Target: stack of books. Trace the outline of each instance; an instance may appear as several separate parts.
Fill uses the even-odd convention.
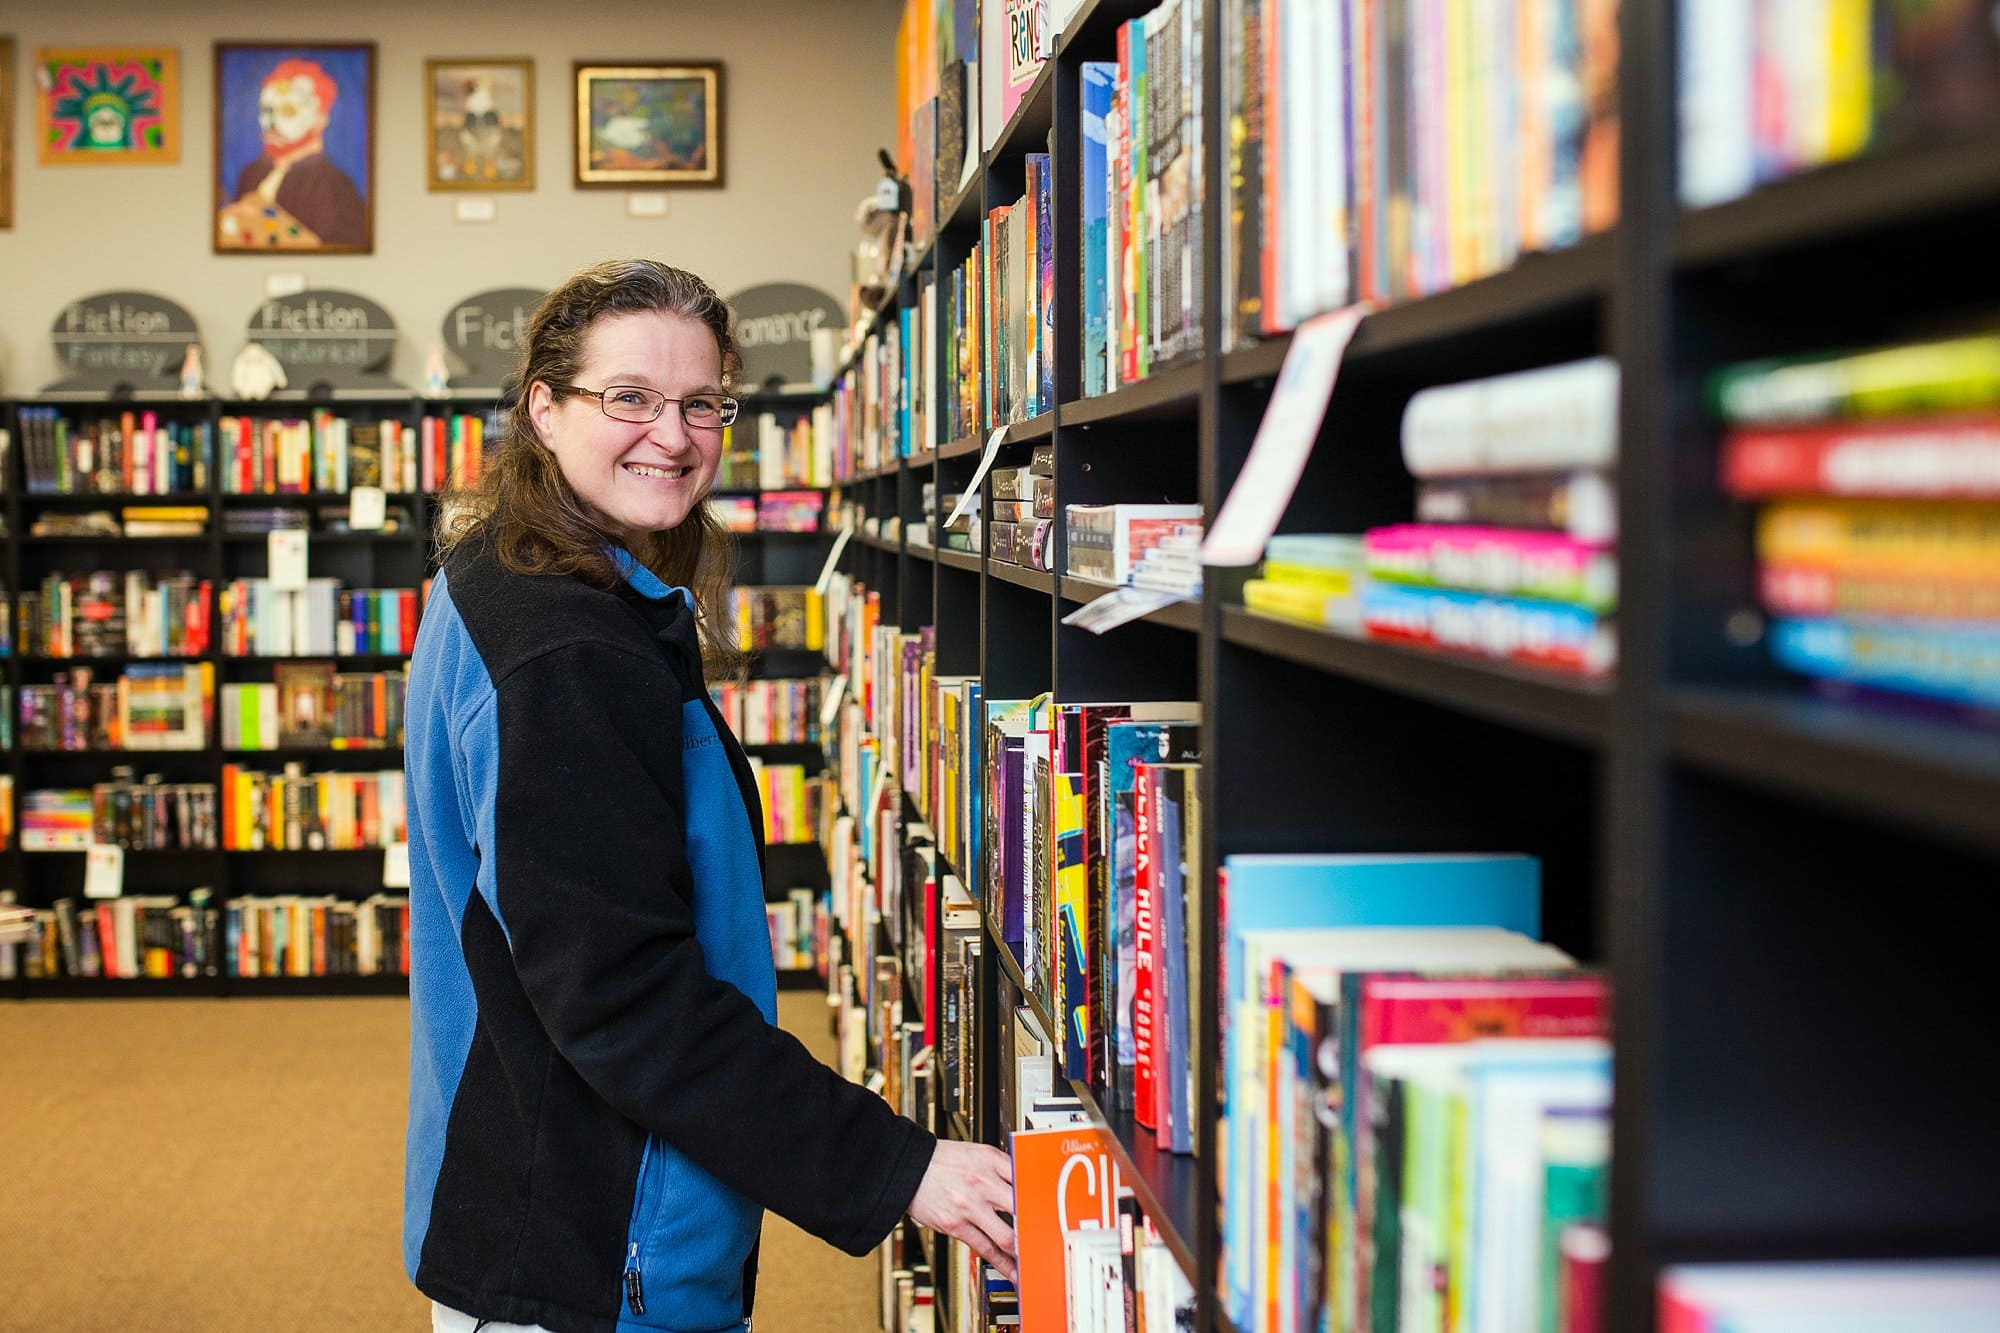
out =
[[[2000,334],[1836,355],[1757,362],[1725,369],[1710,382],[1712,404],[1728,427],[1721,453],[1722,487],[1733,497],[1761,502],[1756,523],[1757,582],[1772,654],[1779,665],[1812,678],[1985,708],[2000,707],[2000,483]]]
[[[1367,582],[1364,538],[1349,534],[1280,534],[1269,539],[1259,576],[1244,582],[1244,598],[1247,609],[1256,614],[1330,629],[1357,637],[1362,633],[1361,600]]]
[[[1426,486],[1448,482],[1470,521],[1402,524],[1370,530],[1364,542],[1369,581],[1363,600],[1363,620],[1371,637],[1588,676],[1607,675],[1615,663],[1614,612],[1618,579],[1612,538],[1598,530],[1584,536],[1553,525],[1576,487],[1590,488],[1616,462],[1618,370],[1608,358],[1591,359],[1482,380],[1426,389],[1412,397],[1402,423],[1402,450],[1406,467]],[[1484,520],[1487,512],[1506,509],[1532,488],[1544,493],[1543,525],[1502,525]]]
[[[1191,538],[1198,545],[1203,531],[1204,511],[1200,505],[1170,504],[1066,505],[1067,575],[1113,585],[1131,584],[1143,559],[1170,537]]]

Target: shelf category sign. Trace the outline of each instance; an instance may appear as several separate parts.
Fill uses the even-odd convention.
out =
[[[113,291],[82,297],[65,305],[55,319],[51,334],[57,362],[65,378],[43,390],[45,394],[88,393],[115,396],[126,391],[172,393],[177,387],[180,370],[189,344],[199,345],[199,330],[191,313],[177,303],[156,294],[133,291]]]
[[[465,370],[452,387],[457,391],[478,390],[497,395],[521,364],[528,321],[546,293],[536,288],[504,288],[476,293],[457,304],[445,315],[441,331],[443,345]]]
[[[735,293],[728,302],[736,317],[736,336],[741,356],[741,382],[755,390],[775,386],[808,387],[815,386],[813,347],[816,336],[827,354],[845,320],[838,304],[826,292],[800,283],[772,283],[754,286]],[[830,362],[822,367],[830,375]]]
[[[396,346],[397,330],[393,317],[376,302],[354,293],[334,290],[311,290],[262,301],[251,314],[246,332],[249,341],[263,344],[284,368],[289,388],[308,392],[321,388],[391,395],[407,391],[385,375]]]

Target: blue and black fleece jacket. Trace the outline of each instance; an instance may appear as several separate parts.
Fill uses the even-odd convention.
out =
[[[511,575],[477,538],[454,549],[429,597],[409,673],[406,750],[411,871],[412,1057],[404,1234],[405,1267],[423,1294],[472,1316],[572,1333],[738,1330],[748,1323],[762,1210],[768,1208],[852,1254],[880,1243],[912,1201],[936,1141],[873,1094],[842,1080],[775,1025],[775,977],[763,910],[761,816],[751,769],[704,688],[690,593],[667,586],[621,551],[626,584],[609,592],[570,578]]]

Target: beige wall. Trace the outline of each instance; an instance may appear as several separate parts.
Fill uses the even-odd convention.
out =
[[[189,308],[201,327],[211,384],[222,384],[270,273],[301,272],[311,287],[354,290],[384,305],[400,328],[394,375],[414,387],[446,311],[472,293],[511,284],[547,288],[584,263],[611,256],[654,255],[703,274],[725,295],[763,281],[802,281],[825,289],[844,304],[855,207],[877,178],[876,147],[893,144],[893,47],[898,0],[591,0],[586,5],[494,0],[475,6],[363,1],[312,6],[217,0],[163,0],[143,5],[105,0],[0,0],[0,33],[15,40],[15,227],[0,233],[0,395],[27,396],[57,377],[48,331],[64,303],[114,288],[155,291]],[[215,40],[374,41],[377,45],[375,253],[367,256],[286,257],[212,254],[213,49]],[[725,189],[671,191],[666,218],[630,219],[625,192],[573,188],[572,61],[718,59],[725,65]],[[34,163],[29,63],[39,45],[177,44],[182,65],[182,153],[176,166],[39,167]],[[454,195],[425,189],[423,67],[427,57],[534,57],[537,183],[533,192],[496,192],[497,221],[469,225],[453,221]]]

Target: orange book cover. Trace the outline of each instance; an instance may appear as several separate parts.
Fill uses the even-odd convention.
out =
[[[1097,1126],[1075,1125],[1053,1129],[1015,1132],[1012,1137],[1020,1326],[1021,1333],[1066,1333],[1068,1322],[1064,1232],[1087,1227],[1116,1228],[1120,1180],[1108,1134]]]

